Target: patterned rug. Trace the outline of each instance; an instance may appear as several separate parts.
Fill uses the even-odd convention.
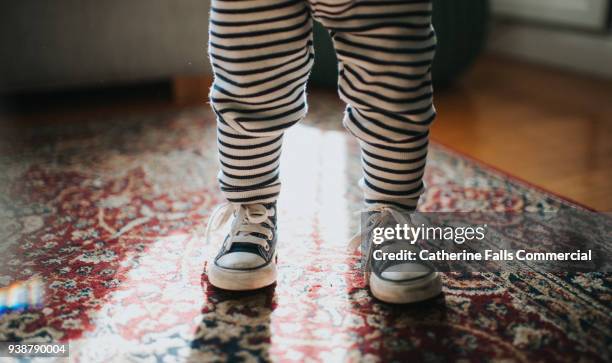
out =
[[[279,280],[275,286],[253,293],[227,293],[210,287],[202,270],[214,247],[206,245],[202,232],[211,209],[221,201],[215,180],[216,166],[213,116],[205,109],[132,116],[32,128],[3,136],[0,169],[0,287],[36,276],[43,277],[46,293],[43,307],[0,316],[0,341],[70,341],[72,362],[326,361],[351,361],[565,361],[569,362],[610,361],[612,341],[611,276],[607,274],[556,274],[517,272],[444,275],[444,295],[429,303],[412,306],[393,306],[376,302],[364,287],[354,256],[346,253],[346,243],[357,228],[361,194],[356,185],[360,172],[356,143],[339,128],[340,111],[335,103],[317,102],[311,108],[310,120],[287,133],[282,165],[284,191],[279,204],[280,215]],[[440,146],[433,146],[426,178],[428,188],[421,205],[422,211],[526,211],[553,210],[567,202],[488,168]]]

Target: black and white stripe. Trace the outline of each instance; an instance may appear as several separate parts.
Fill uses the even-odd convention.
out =
[[[219,177],[222,190],[229,201],[240,203],[270,202],[276,199],[280,190],[278,174],[283,131],[303,118],[306,112],[305,86],[314,58],[312,43],[312,17],[321,22],[331,33],[339,60],[339,95],[347,104],[344,123],[347,129],[361,141],[364,176],[360,183],[365,192],[366,202],[373,204],[391,204],[413,210],[423,189],[422,179],[427,153],[429,126],[435,117],[430,70],[437,42],[431,23],[431,0],[238,0],[212,0],[209,52],[215,75],[215,81],[211,93],[211,102],[218,117],[218,141],[221,165]]]

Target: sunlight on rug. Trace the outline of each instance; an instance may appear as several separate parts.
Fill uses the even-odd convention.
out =
[[[191,361],[269,359],[281,361],[406,361],[484,360],[545,361],[609,361],[611,340],[610,274],[481,273],[468,275],[448,274],[444,275],[444,295],[429,303],[410,307],[392,306],[375,302],[366,290],[354,256],[346,252],[346,242],[357,229],[362,196],[356,184],[360,174],[357,145],[336,123],[329,125],[326,109],[315,110],[308,123],[294,127],[286,136],[282,165],[283,192],[280,204],[279,282],[275,286],[253,293],[228,293],[211,288],[203,274],[204,262],[213,250],[203,239],[206,220],[212,208],[221,201],[216,182],[215,137],[211,114],[201,108],[183,112],[88,121],[76,126],[41,127],[4,141],[0,171],[0,288],[38,276],[45,284],[44,304],[40,308],[6,312],[0,319],[0,341],[70,341],[72,361],[91,362],[136,361]],[[528,211],[553,210],[567,202],[499,173],[435,144],[431,151],[426,178],[428,187],[421,204],[422,211]],[[36,145],[24,146],[27,140],[36,140]]]

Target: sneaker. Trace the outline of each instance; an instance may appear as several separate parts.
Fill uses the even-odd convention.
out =
[[[398,224],[410,223],[409,219],[400,211],[390,206],[377,206],[368,210],[369,214],[366,231],[355,236],[351,244],[361,244],[361,248],[365,261],[363,267],[365,271],[365,280],[368,285],[373,296],[384,302],[397,304],[416,303],[436,297],[441,293],[442,287],[440,275],[432,266],[424,261],[411,261],[374,259],[375,251],[380,250],[384,253],[398,252],[403,250],[414,251],[418,254],[419,246],[405,241],[390,240],[378,245],[371,242],[371,234],[374,228],[384,226],[394,226]]]
[[[273,284],[276,280],[276,270],[277,258],[275,249],[277,240],[276,217],[276,204],[232,204],[228,203],[220,207],[211,217],[209,224],[209,229],[214,228],[215,220],[220,213],[222,215],[220,224],[224,224],[229,218],[233,216],[230,232],[226,237],[219,252],[212,262],[208,264],[207,273],[209,282],[214,286],[222,289],[239,291],[259,289]]]

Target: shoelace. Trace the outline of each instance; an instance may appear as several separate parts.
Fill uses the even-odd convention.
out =
[[[363,209],[358,212],[361,216],[361,213],[370,213],[362,230],[354,235],[349,242],[348,246],[350,252],[356,251],[361,245],[363,238],[368,238],[375,228],[382,225],[387,220],[391,219],[395,221],[399,224],[409,224],[411,223],[410,219],[399,210],[393,207],[386,205],[374,205],[374,206]],[[362,267],[365,277],[368,278],[369,273],[368,266],[370,266],[373,253],[373,243],[368,243],[366,251],[361,251],[366,255],[366,260]]]
[[[225,225],[231,216],[235,215],[230,229],[229,236],[226,241],[224,247],[225,252],[229,251],[234,243],[239,242],[257,244],[267,251],[271,248],[266,239],[253,235],[253,233],[264,235],[268,240],[273,238],[273,233],[271,228],[267,228],[261,224],[265,222],[273,228],[273,224],[269,217],[274,217],[274,209],[269,209],[261,204],[253,204],[245,205],[226,202],[218,206],[211,214],[206,231],[206,239],[208,243],[211,233]]]

